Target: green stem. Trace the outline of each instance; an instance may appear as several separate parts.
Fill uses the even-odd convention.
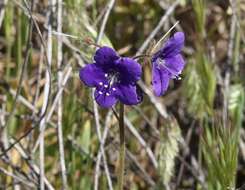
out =
[[[17,71],[18,71],[17,76],[19,76],[21,71],[22,55],[22,27],[21,29],[22,21],[22,17],[21,13],[22,14],[20,9],[17,9],[17,26],[16,47],[16,55]]]
[[[125,139],[124,122],[124,106],[121,102],[120,104],[120,107],[119,122],[120,141],[120,147],[119,164],[119,173],[118,177],[119,185],[119,190],[123,190],[124,178],[124,170],[125,154]]]

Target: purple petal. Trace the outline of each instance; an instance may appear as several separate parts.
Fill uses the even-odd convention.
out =
[[[84,67],[80,69],[79,76],[80,76],[80,80],[84,82],[85,84],[86,85],[90,87],[94,87],[98,86],[100,82],[102,82],[106,80],[105,74],[102,69],[95,64],[89,64]]]
[[[172,37],[168,39],[164,46],[160,51],[156,53],[155,57],[161,56],[159,57],[163,58],[166,58],[174,56],[180,53],[184,45],[185,37],[183,32],[176,32]]]
[[[137,88],[135,85],[126,85],[118,84],[116,87],[115,95],[123,104],[130,105],[134,105],[138,104],[142,101],[142,97]]]
[[[173,75],[178,76],[182,71],[184,67],[185,63],[183,58],[181,54],[179,54],[173,57],[167,58],[165,60],[165,65],[170,71]]]
[[[163,69],[160,69],[157,65],[157,63],[153,63],[152,74],[152,80],[153,90],[156,96],[160,96],[164,94],[165,93],[167,89],[169,84],[170,74],[167,70]]]
[[[105,69],[108,69],[114,66],[114,61],[118,59],[119,59],[119,57],[115,51],[111,48],[106,46],[104,46],[100,48],[96,51],[94,58],[95,62],[100,66]]]
[[[94,96],[96,101],[101,107],[108,108],[112,107],[117,101],[117,99],[114,94],[115,93],[111,93],[108,91],[104,91],[106,90],[100,89],[99,88],[95,90]]]
[[[140,64],[134,60],[130,58],[122,58],[116,61],[117,69],[120,74],[120,79],[122,83],[130,84],[134,83],[139,80],[142,72],[142,69]]]

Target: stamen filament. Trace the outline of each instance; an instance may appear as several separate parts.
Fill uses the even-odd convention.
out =
[[[160,64],[162,66],[175,77],[176,80],[181,80],[181,77],[180,77],[165,65],[165,61],[161,59],[159,59],[158,58],[157,63],[160,67]]]

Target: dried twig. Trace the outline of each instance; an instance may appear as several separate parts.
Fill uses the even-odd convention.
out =
[[[63,189],[67,189],[67,185],[66,168],[65,164],[64,147],[63,137],[62,128],[62,92],[61,94],[58,103],[58,112],[57,133],[59,145],[60,161],[61,170],[62,180]],[[62,59],[62,40],[61,36],[58,36],[57,39],[57,58],[58,78],[58,89],[62,88],[62,78],[63,74],[61,69]],[[58,4],[57,9],[57,32],[62,33],[62,0],[58,0],[57,3]]]
[[[196,168],[193,168],[190,164],[186,162],[184,158],[180,156],[177,156],[177,157],[185,166],[192,174],[195,179],[199,182],[203,189],[207,190],[206,184],[205,184],[203,180],[199,174],[200,170],[196,170]],[[195,157],[191,156],[192,160],[196,160],[196,159],[192,159]]]
[[[46,117],[45,116],[45,121],[46,123],[50,122],[51,116],[52,116],[55,109],[58,103],[58,101],[61,95],[68,80],[72,72],[72,68],[69,64],[67,70],[67,71],[62,82],[61,88],[59,88],[58,92],[56,94],[53,102]],[[35,152],[36,148],[40,143],[41,138],[41,134],[40,134],[33,149],[33,152]]]
[[[43,38],[42,34],[37,23],[33,17],[32,14],[31,10],[28,5],[26,1],[27,0],[24,0],[25,6],[26,7],[24,7],[16,1],[13,1],[22,9],[23,9],[25,14],[32,20],[35,27],[38,33],[38,35],[44,48],[46,60],[47,60],[46,70],[49,76],[50,79],[51,77],[51,73],[49,61],[47,54],[45,42]],[[19,143],[22,139],[26,137],[35,127],[34,123],[33,125],[34,126],[23,135],[13,143],[6,149],[0,154],[0,158],[1,157],[6,154],[7,154],[7,152],[13,148],[15,144]],[[40,116],[38,121],[36,122],[38,123],[43,119],[45,115],[47,110],[47,106],[46,107],[46,108],[41,116]],[[49,96],[51,92],[51,80],[49,80],[49,83],[50,89],[48,93],[47,105],[48,105],[49,100]],[[17,97],[17,93],[16,96],[14,97]],[[19,98],[15,99],[18,100],[18,99]],[[9,116],[10,117],[11,113]]]
[[[0,8],[0,27],[1,29],[3,19],[4,17],[5,10],[5,6],[7,5],[8,0],[3,0],[2,4]]]
[[[106,12],[104,18],[103,18],[99,33],[99,35],[97,37],[96,44],[100,44],[99,43],[103,36],[106,24],[110,14],[112,8],[115,2],[115,0],[110,0],[110,2],[108,3]]]
[[[155,157],[151,149],[148,147],[146,142],[145,141],[138,132],[126,116],[125,119],[125,123],[129,130],[136,138],[139,142],[145,149],[147,153],[155,168],[157,168],[157,164],[158,165]],[[118,114],[115,109],[112,109],[114,114],[117,119],[118,121],[119,119],[119,118]]]
[[[194,121],[189,129],[185,139],[183,139],[181,140],[186,142],[182,142],[181,145],[182,145],[184,150],[183,151],[183,159],[186,159],[184,158],[188,155],[189,151],[188,148],[187,148],[191,139],[191,137],[192,135],[195,122]],[[186,166],[182,163],[180,167],[179,173],[177,179],[176,186],[175,184],[175,189],[177,190],[179,185],[180,185],[184,170],[184,166]]]
[[[27,43],[25,53],[25,58],[21,68],[20,77],[17,89],[16,95],[14,99],[12,109],[9,116],[8,117],[6,121],[6,127],[7,127],[15,111],[16,107],[17,100],[20,94],[22,87],[22,86],[24,79],[24,75],[26,72],[27,65],[29,60],[30,52],[32,46],[31,39],[32,41],[33,24],[33,20],[30,18],[29,20],[28,33]],[[33,10],[34,2],[34,0],[31,1],[31,5],[30,12],[34,11]]]
[[[108,167],[106,160],[104,148],[105,140],[106,140],[109,129],[109,123],[112,115],[112,111],[109,111],[106,117],[105,124],[105,128],[103,132],[103,136],[101,136],[99,129],[96,128],[96,132],[97,131],[100,143],[100,147],[99,151],[97,155],[97,158],[95,172],[95,189],[98,188],[98,181],[100,173],[100,168],[101,158],[103,158],[105,171],[107,177],[109,189],[112,190],[113,188],[112,184]]]
[[[152,151],[147,145],[147,143],[145,141],[138,132],[132,124],[126,117],[125,119],[125,123],[129,130],[136,138],[139,142],[145,149],[154,167],[157,168],[158,164],[153,152]]]
[[[35,164],[34,163],[31,157],[29,156],[21,145],[22,144],[15,144],[14,146],[21,156],[26,162],[30,168],[35,174],[39,179],[40,177],[40,171],[37,165]],[[46,186],[49,190],[54,190],[54,188],[47,179],[45,176],[44,181],[44,182]],[[14,143],[15,142],[12,138],[11,141],[11,143]]]
[[[0,143],[3,143],[3,147],[4,149],[8,147],[9,145],[7,130],[7,128],[5,128],[5,122],[6,124],[5,117],[6,107],[6,103],[2,103],[2,105],[0,107],[0,139],[1,137]],[[8,97],[4,95],[2,99],[3,99],[3,102],[5,102],[7,98]]]
[[[21,95],[19,95],[17,101],[21,102],[21,103],[31,110],[34,112],[32,113],[38,113],[38,111],[36,107],[34,106],[27,100]],[[16,91],[11,88],[10,91],[9,91],[12,96],[16,96],[17,92],[16,94]]]
[[[44,190],[44,182],[45,174],[44,167],[45,169],[44,160],[44,134],[46,123],[46,117],[44,116],[40,122],[39,131],[40,129],[40,138],[39,149],[40,175],[40,190]],[[53,0],[50,0],[49,3],[49,7],[51,7],[48,12],[47,14],[48,24],[47,46],[47,57],[49,66],[51,66],[52,58],[52,29],[51,16],[52,10]],[[51,87],[49,84],[50,84],[51,78],[48,72],[48,70],[46,70],[45,77],[46,81],[44,88],[44,98],[42,107],[41,112],[42,116],[44,114],[46,109],[47,109],[48,104],[48,100],[49,94]]]
[[[155,28],[150,34],[139,49],[136,54],[136,56],[142,54],[150,43],[155,36],[162,27],[165,22],[173,12],[174,11],[176,7],[179,3],[180,0],[176,0],[167,11],[160,20],[156,27]]]
[[[45,47],[41,46],[40,54],[40,58],[39,62],[38,71],[37,75],[36,82],[37,83],[34,97],[32,104],[33,104],[34,108],[36,108],[38,99],[40,92],[40,84],[42,72],[42,66],[44,55],[44,48]],[[36,112],[33,112],[33,116],[37,115],[36,114]]]
[[[236,31],[238,24],[237,26],[236,8],[237,3],[236,0],[231,1],[231,0],[230,1],[232,9],[232,14],[230,30],[230,40],[229,40],[227,56],[228,56],[227,68],[225,72],[224,82],[223,97],[224,95],[223,104],[223,122],[224,128],[227,128],[228,118],[228,98],[230,86],[230,81],[232,65],[232,61],[234,53],[234,47],[235,35]]]
[[[126,154],[127,156],[139,170],[141,172],[139,172],[142,176],[142,177],[147,183],[148,184],[153,187],[156,185],[152,178],[148,175],[147,171],[145,171],[145,170],[140,164],[135,156],[128,150],[126,150]]]
[[[105,28],[109,15],[114,4],[115,0],[110,0],[109,5],[108,3],[108,8],[103,19],[102,24],[100,28],[100,31],[97,37],[96,44],[100,44],[99,43],[104,33]],[[96,127],[96,131],[101,145],[101,136],[100,131],[101,127],[100,122],[98,108],[96,101],[93,98],[93,106],[95,119]],[[100,149],[104,160],[105,168],[107,164],[104,150],[103,145],[103,143]],[[95,182],[94,189],[97,190],[98,188],[98,176],[99,175],[95,174]],[[111,181],[110,176],[107,177],[109,188],[112,189],[113,189]],[[92,97],[93,95],[95,90],[93,88],[92,93]],[[99,170],[98,166],[97,168],[96,166],[96,170]],[[99,173],[99,171],[94,172],[97,173]]]
[[[24,184],[29,187],[34,188],[35,186],[31,183],[29,182],[31,181],[25,181],[27,180],[20,178],[22,177],[17,176],[14,174],[9,172],[3,168],[0,167],[0,172],[11,177],[17,181],[18,182],[20,182]]]

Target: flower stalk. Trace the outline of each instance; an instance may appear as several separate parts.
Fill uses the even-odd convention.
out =
[[[120,107],[119,120],[119,126],[120,140],[120,144],[119,161],[119,165],[118,182],[118,188],[119,190],[123,190],[124,178],[124,171],[125,155],[125,139],[124,122],[124,104],[122,103],[120,103]]]

